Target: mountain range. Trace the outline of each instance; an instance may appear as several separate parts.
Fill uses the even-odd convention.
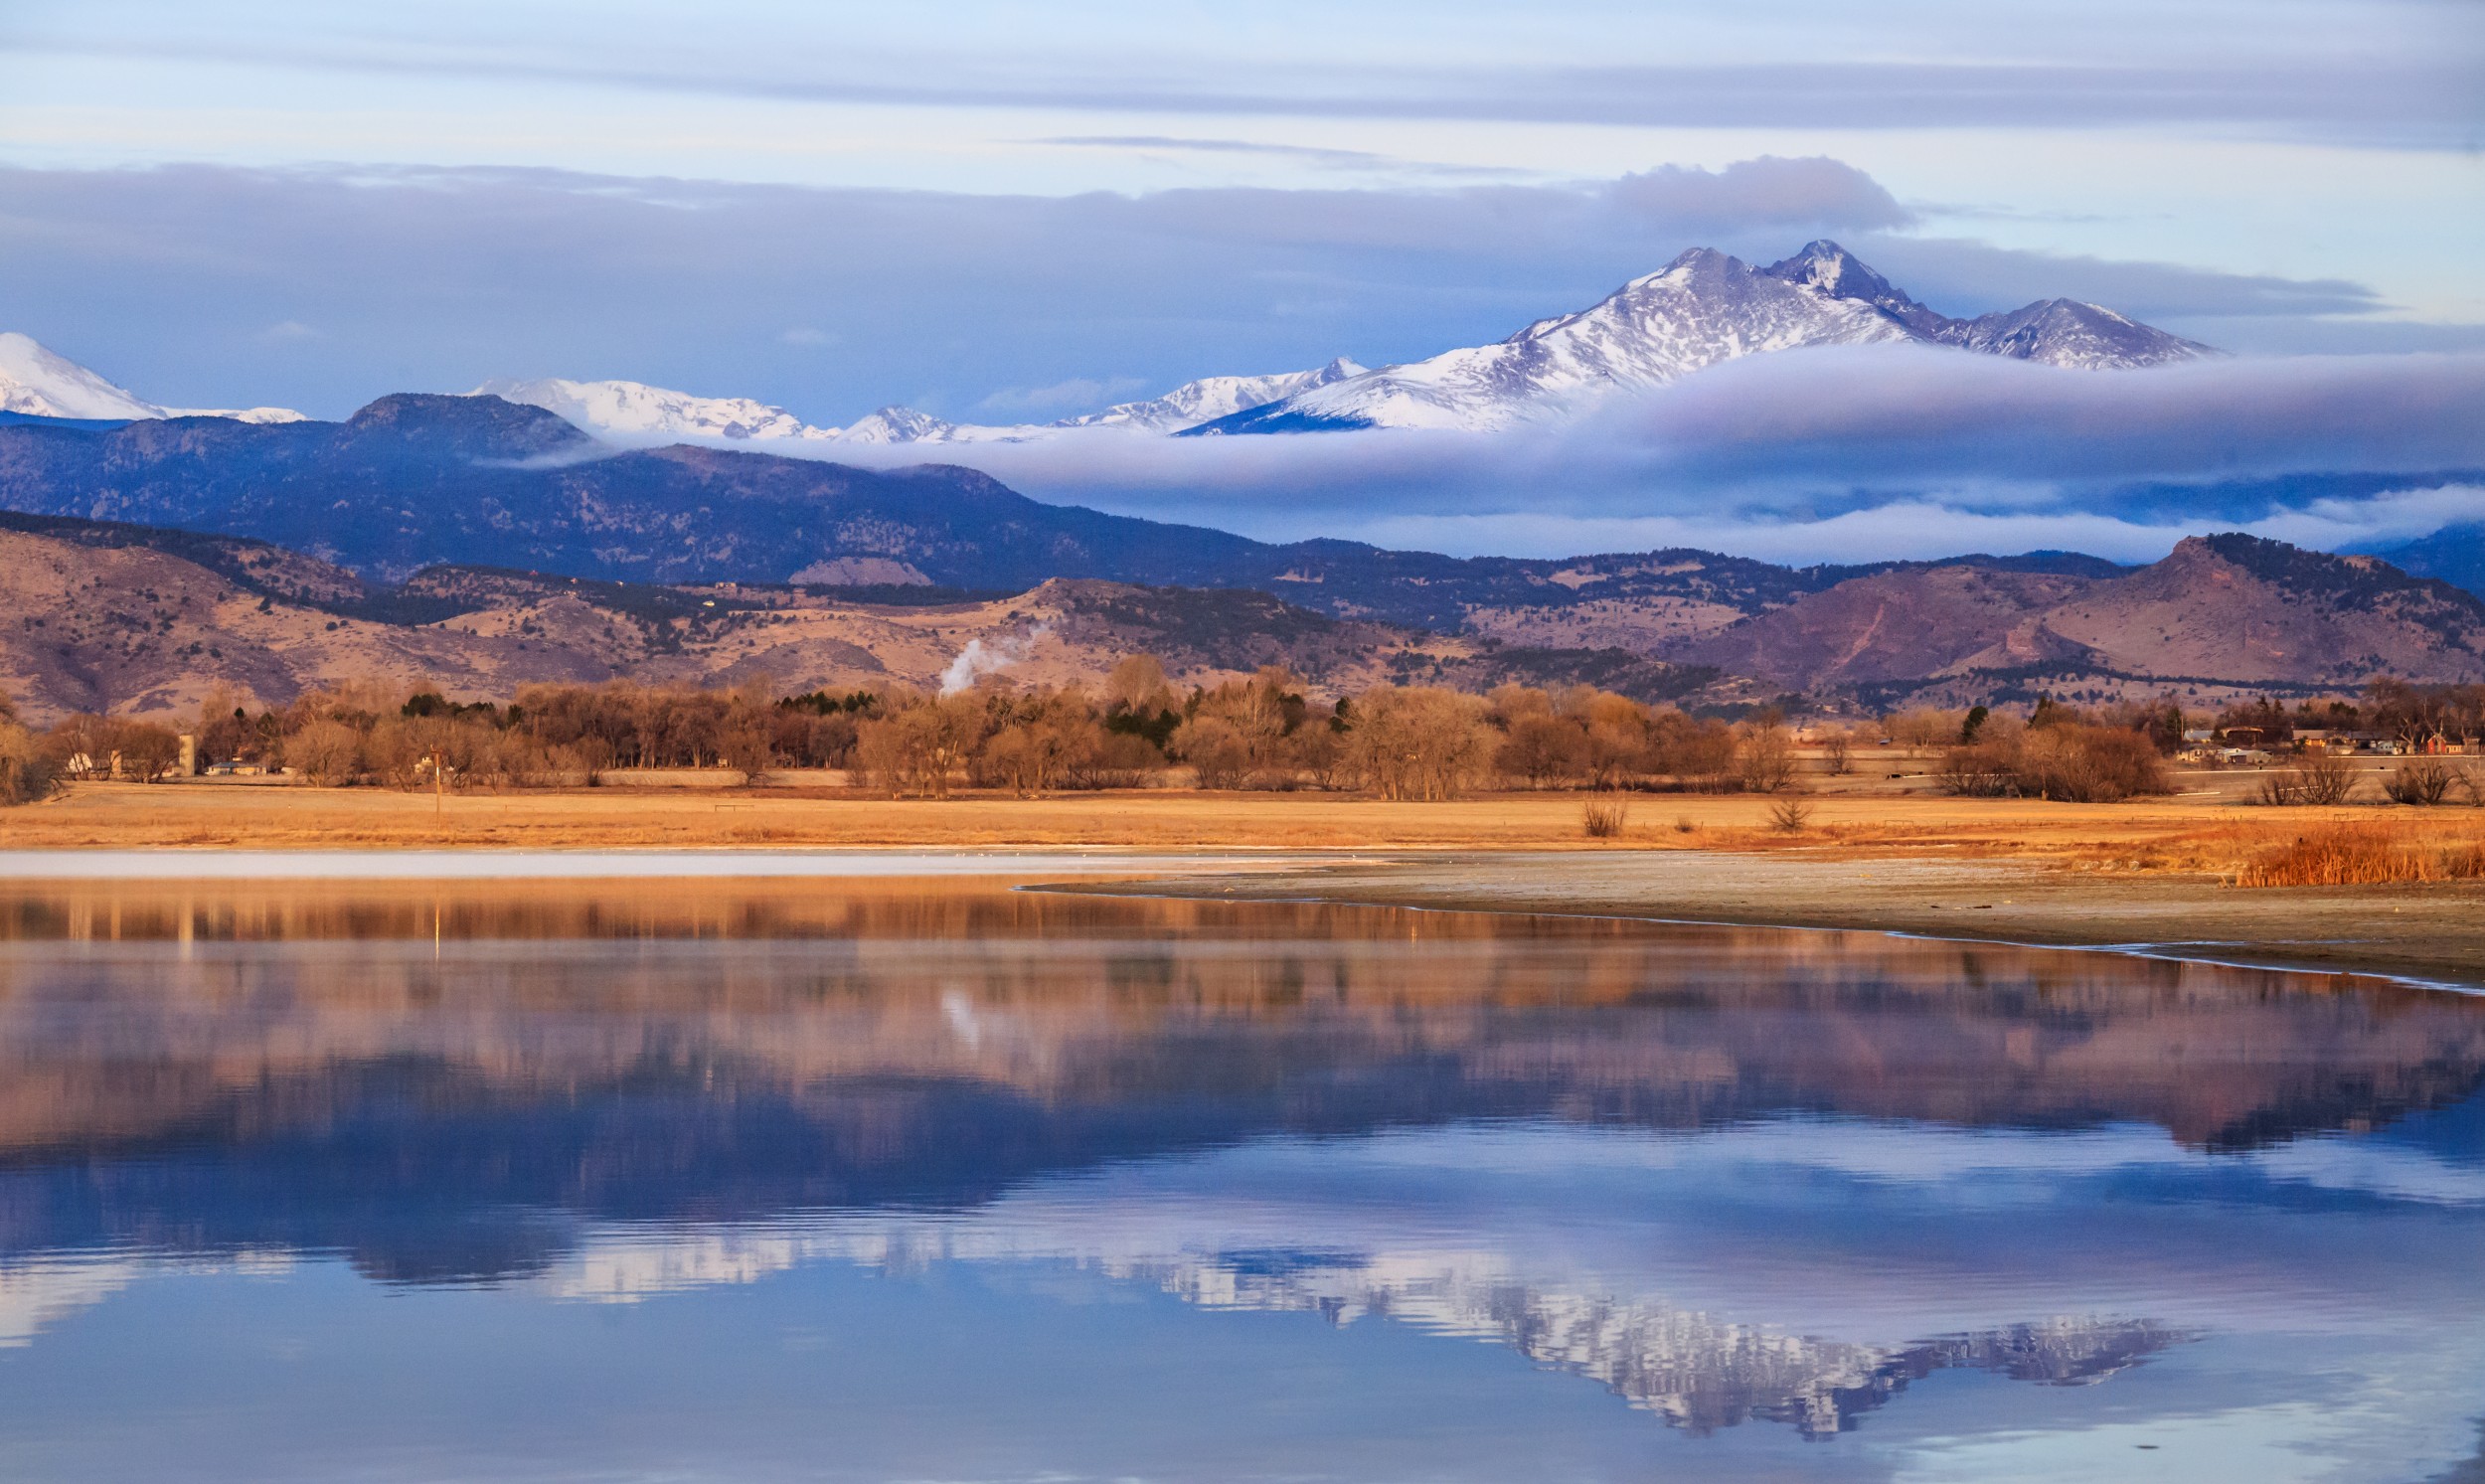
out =
[[[907,407],[886,407],[843,427],[814,426],[782,408],[746,398],[709,397],[621,380],[495,379],[472,392],[545,409],[589,432],[631,443],[699,441],[888,444],[1026,440],[1096,427],[1163,435],[1216,435],[1371,427],[1494,429],[1573,416],[1617,390],[1663,385],[1725,360],[1798,347],[1910,341],[2077,369],[2108,370],[2164,365],[2213,352],[2093,304],[2059,298],[1973,319],[1949,319],[1919,303],[1831,241],[1815,241],[1787,259],[1759,268],[1712,248],[1693,248],[1585,310],[1544,319],[1494,344],[1453,349],[1423,360],[1370,369],[1342,357],[1312,371],[1197,379],[1161,396],[1040,424],[991,425],[953,422]],[[20,334],[0,334],[0,412],[78,420],[151,420],[203,416],[266,423],[302,419],[287,409],[213,410],[170,408],[143,399]]]
[[[2430,681],[2485,681],[2485,604],[2448,580],[2485,581],[2485,527],[2453,528],[2380,558],[2325,556],[2237,535],[2192,540],[2144,570],[2064,553],[1795,569],[1688,549],[1543,560],[1453,558],[1327,540],[1278,544],[1030,500],[979,471],[931,463],[884,471],[826,462],[817,444],[955,441],[1112,429],[1130,435],[1226,435],[1354,426],[1493,428],[1571,414],[1618,387],[1657,385],[1731,358],[1810,345],[1916,342],[2096,372],[2164,364],[2212,352],[2096,307],[2060,299],[1966,321],[1938,315],[1827,241],[1764,268],[1698,248],[1584,311],[1538,322],[1504,341],[1372,371],[1346,360],[1283,376],[1214,378],[1043,427],[967,427],[895,408],[832,430],[757,401],[700,398],[630,383],[499,382],[464,396],[386,396],[336,423],[271,409],[216,412],[156,406],[20,336],[0,336],[0,506],[15,630],[0,624],[0,664],[37,710],[117,701],[167,705],[220,680],[276,700],[346,665],[436,674],[473,689],[626,673],[713,681],[756,668],[821,684],[937,673],[951,640],[1052,631],[1092,635],[1063,676],[1114,645],[1155,648],[1199,674],[1273,658],[1333,687],[1392,676],[1591,681],[1644,695],[1749,699],[1785,690],[1882,702],[1920,699],[2343,688],[2384,672]]]
[[[192,696],[220,678],[274,700],[345,667],[429,674],[481,694],[529,679],[652,676],[838,684],[934,673],[967,637],[1001,644],[1039,628],[1095,638],[1035,674],[1067,678],[1115,646],[1156,649],[1198,675],[1271,658],[1336,687],[1388,676],[1470,684],[1574,682],[1724,703],[1798,691],[1871,701],[2015,699],[2045,691],[2094,699],[2178,689],[2205,702],[2232,694],[2352,688],[2378,673],[2438,682],[2485,680],[2485,601],[2370,557],[2333,557],[2239,535],[2191,540],[2143,570],[2069,553],[1795,569],[1687,549],[1550,560],[1459,559],[1325,540],[1283,545],[1032,501],[976,471],[933,464],[886,472],[716,446],[615,449],[545,411],[492,398],[399,395],[335,423],[184,418],[97,425],[34,418],[0,426],[0,495],[19,554],[0,574],[16,626],[0,624],[0,682],[19,687],[34,709]]]
[[[973,643],[1019,679],[1038,684],[1093,683],[1130,652],[1156,653],[1177,680],[1194,684],[1282,664],[1322,688],[1346,693],[1386,680],[1417,680],[1483,691],[1499,684],[1595,685],[1654,701],[1684,696],[1716,680],[1715,673],[1617,649],[1536,648],[1316,613],[1262,593],[1051,578],[1024,592],[978,593],[913,585],[886,588],[725,582],[677,585],[603,581],[486,567],[438,565],[392,586],[264,542],[71,518],[0,515],[0,601],[17,621],[0,625],[0,688],[36,722],[85,710],[187,716],[219,690],[243,704],[279,707],[304,692],[356,679],[501,700],[534,683],[763,684],[793,693],[898,684],[929,689]]]
[[[1494,429],[1573,416],[1614,391],[1663,385],[1730,358],[1810,346],[1909,341],[2088,371],[2162,366],[2215,352],[2093,304],[2058,298],[1971,319],[1948,318],[1914,300],[1833,242],[1815,241],[1782,261],[1760,268],[1710,248],[1694,248],[1582,311],[1544,319],[1501,341],[1371,371],[1344,357],[1309,372],[1195,380],[1157,398],[1041,424],[992,425],[954,422],[905,407],[886,407],[840,429],[814,426],[778,408],[742,399],[704,398],[630,382],[503,381],[486,383],[477,392],[545,408],[595,433],[638,442],[653,438],[798,439],[869,444],[1027,440],[1092,426],[1198,436],[1371,427]]]

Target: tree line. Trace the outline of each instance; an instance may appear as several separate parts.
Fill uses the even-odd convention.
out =
[[[1163,785],[1184,777],[1201,789],[1361,789],[1389,799],[1433,800],[1481,787],[1781,791],[1797,782],[1796,738],[1773,711],[1733,724],[1583,686],[1553,689],[1508,685],[1482,696],[1431,687],[1382,685],[1332,701],[1313,698],[1300,677],[1277,665],[1212,686],[1177,689],[1152,655],[1121,661],[1098,688],[1028,688],[993,680],[951,695],[895,686],[781,696],[762,683],[722,690],[629,684],[526,686],[507,702],[454,702],[435,691],[347,682],[256,713],[215,694],[188,727],[199,766],[289,770],[317,784],[485,789],[591,785],[615,770],[843,768],[853,782],[896,796],[942,798],[961,785],[1022,794]],[[1953,793],[2106,800],[2165,790],[2162,757],[2178,746],[2188,719],[2171,701],[2084,711],[2045,700],[2029,715],[1921,710],[1810,729],[1808,740],[1832,774],[1850,771],[1853,748],[1888,741],[1937,758],[1932,775]],[[0,701],[0,798],[42,797],[63,776],[168,777],[181,759],[180,733],[159,723],[84,714],[33,733]],[[2367,712],[2456,716],[2485,690],[2387,683],[2367,695]]]

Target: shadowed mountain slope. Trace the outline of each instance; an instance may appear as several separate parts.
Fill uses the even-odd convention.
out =
[[[1897,570],[1856,577],[1711,636],[1669,647],[1672,655],[1795,688],[1816,689],[2035,673],[2353,687],[2380,673],[2439,682],[2485,680],[2485,600],[2442,581],[2410,576],[2373,557],[2327,555],[2238,534],[2187,539],[2160,563],[2122,575],[2007,573],[1963,564]]]
[[[1087,579],[1053,579],[1015,596],[920,587],[854,589],[728,583],[688,586],[614,582],[480,567],[427,568],[397,587],[378,586],[323,562],[247,540],[54,517],[0,517],[0,685],[38,722],[81,710],[186,716],[219,687],[251,706],[281,705],[306,691],[355,678],[436,687],[455,697],[504,699],[528,683],[628,679],[651,684],[767,684],[785,691],[932,684],[971,641],[1014,656],[1009,673],[1034,684],[1096,683],[1124,654],[1154,652],[1186,683],[1283,664],[1326,690],[1355,690],[1386,679],[1461,685],[1592,683],[1654,700],[1683,695],[1714,675],[1617,649],[1525,647],[1319,614],[1256,591],[1138,586]]]

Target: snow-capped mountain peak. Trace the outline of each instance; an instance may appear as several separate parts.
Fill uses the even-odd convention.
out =
[[[911,408],[892,406],[883,408],[849,424],[838,436],[840,441],[860,443],[890,443],[948,440],[958,429],[956,424]]]
[[[490,396],[547,410],[591,432],[629,438],[660,437],[724,438],[733,440],[789,438],[828,439],[838,435],[838,429],[814,427],[781,408],[745,398],[710,398],[634,382],[614,380],[586,382],[552,378],[529,380],[496,379],[485,383],[469,396]]]
[[[150,403],[92,371],[55,353],[21,332],[0,333],[0,411],[32,416],[108,420],[147,420],[177,417],[219,417],[265,423],[303,420],[303,414],[288,409],[214,410],[170,408]]]
[[[2173,363],[2215,353],[2209,347],[2177,337],[2092,303],[2057,298],[1970,319],[1953,319],[1926,308],[1855,258],[1836,243],[1823,240],[1808,244],[1797,254],[1765,269],[1770,275],[1806,285],[1831,296],[1875,304],[1921,339],[1964,349],[2082,370],[2127,369]]]
[[[134,419],[161,416],[163,411],[87,369],[54,353],[26,335],[13,332],[0,334],[0,410],[29,415],[84,419]]]
[[[1693,247],[1657,271],[1635,279],[1587,309],[1535,322],[1503,341],[1366,373],[1192,430],[1201,435],[1346,426],[1431,427],[1488,430],[1563,417],[1617,389],[1658,386],[1730,358],[1799,346],[1908,339],[1908,331],[1876,307],[1771,276],[1716,249]]]
[[[1947,320],[1890,283],[1885,277],[1854,257],[1841,246],[1829,240],[1814,240],[1792,256],[1763,269],[1770,276],[1807,286],[1828,296],[1873,304],[1917,334],[1929,334]]]
[[[2114,370],[2169,364],[2216,354],[2210,347],[2177,337],[2098,305],[2059,297],[1969,320],[1949,322],[1935,338],[1968,350],[2083,370]]]
[[[1566,417],[1618,389],[1660,385],[1726,360],[1789,348],[1911,340],[2078,369],[2115,369],[2160,365],[2213,353],[2201,346],[2092,305],[2058,299],[1971,320],[1950,319],[1916,301],[1833,242],[1820,239],[1781,262],[1757,269],[1714,248],[1694,247],[1585,310],[1539,320],[1496,344],[1464,348],[1332,383],[1185,430],[1195,435],[1365,427],[1433,427],[1487,430]]]

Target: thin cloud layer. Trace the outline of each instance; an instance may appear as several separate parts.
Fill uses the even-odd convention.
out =
[[[64,7],[16,26],[15,47],[31,55],[303,75],[335,86],[360,78],[443,87],[604,89],[659,96],[930,110],[1009,109],[1082,116],[1374,119],[1659,127],[1929,128],[2219,125],[2237,131],[2456,148],[2473,135],[2478,30],[2460,5],[2306,0],[2290,6],[2021,4],[1998,23],[1988,6],[1945,3],[1875,6],[1868,21],[1834,3],[1775,5],[1758,15],[1553,3],[1525,9],[1377,2],[1349,13],[1303,0],[1270,0],[1230,21],[1186,7],[1115,7],[1109,17],[1054,6],[1015,15],[994,6],[910,7],[892,18],[782,6],[714,6],[695,23],[601,7],[414,5],[406,23],[425,44],[412,48],[323,8],[282,2],[199,9],[143,0],[110,7]]]

